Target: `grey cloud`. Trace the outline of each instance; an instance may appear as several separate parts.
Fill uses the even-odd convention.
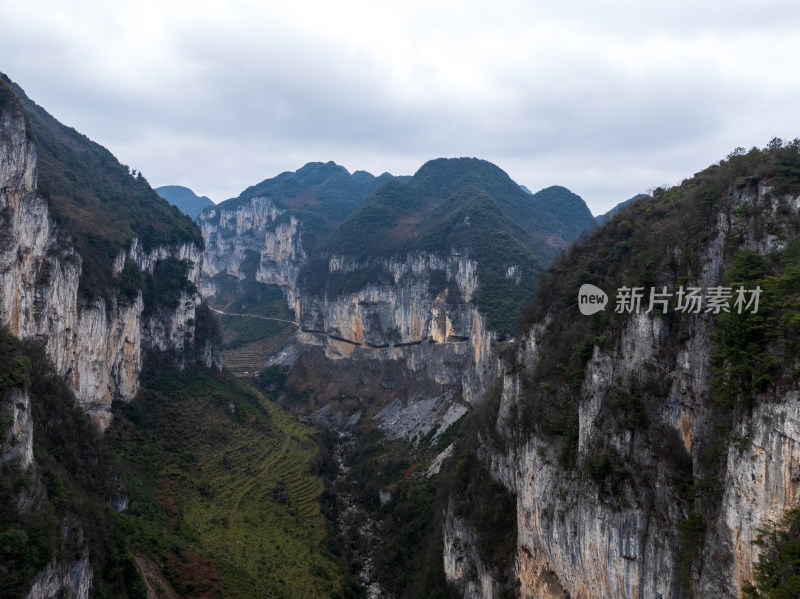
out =
[[[800,121],[794,109],[800,85],[785,75],[800,47],[796,37],[799,12],[793,2],[776,2],[767,13],[751,2],[670,3],[656,7],[632,1],[610,3],[501,3],[489,12],[478,3],[448,4],[401,16],[394,22],[363,22],[363,28],[386,28],[365,39],[319,33],[269,9],[250,18],[235,14],[216,18],[197,9],[140,15],[156,23],[140,45],[126,38],[125,19],[105,4],[83,12],[79,37],[62,27],[60,15],[43,16],[38,39],[17,33],[31,24],[22,9],[0,0],[0,11],[9,16],[0,26],[0,52],[7,60],[0,67],[54,115],[107,146],[156,185],[178,182],[218,201],[237,194],[247,186],[311,160],[335,160],[349,168],[408,175],[428,159],[440,156],[477,156],[492,160],[532,190],[559,183],[581,194],[596,212],[658,184],[674,183],[726,155],[734,146],[762,145],[774,135],[790,138],[800,135]]]

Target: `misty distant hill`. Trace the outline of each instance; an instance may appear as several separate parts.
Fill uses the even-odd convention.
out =
[[[201,211],[205,208],[215,204],[206,196],[198,196],[190,189],[184,186],[168,185],[155,188],[155,191],[163,198],[180,209],[184,213],[194,219],[198,217]]]

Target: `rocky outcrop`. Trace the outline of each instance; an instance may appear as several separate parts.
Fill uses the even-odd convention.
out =
[[[515,362],[523,367],[505,371],[500,406],[495,424],[496,438],[481,438],[479,454],[493,476],[517,496],[517,543],[515,567],[520,596],[549,598],[582,597],[601,598],[683,597],[675,557],[679,548],[678,525],[688,514],[689,506],[682,492],[675,457],[684,449],[691,455],[692,471],[697,473],[713,423],[709,408],[714,319],[708,314],[697,314],[690,323],[688,337],[675,344],[667,321],[641,312],[628,315],[612,347],[595,346],[579,390],[577,456],[574,467],[565,467],[561,458],[561,438],[539,431],[519,437],[518,418],[534,390],[524,388],[541,359],[541,336],[547,332],[547,320],[534,325],[517,349]],[[691,574],[695,596],[727,598],[739,597],[743,583],[750,578],[758,549],[753,543],[758,529],[800,503],[800,411],[796,389],[779,386],[768,398],[763,398],[729,435],[719,512],[706,528],[701,557],[695,560]],[[700,247],[702,269],[693,283],[702,288],[719,284],[726,266],[723,249],[731,227],[742,229],[742,205],[757,205],[770,210],[797,210],[796,198],[774,196],[762,186],[756,194],[732,193],[718,216],[715,234]],[[469,523],[459,523],[451,509],[446,515],[444,560],[447,577],[467,596],[500,597],[480,563],[465,567],[479,542]],[[659,404],[648,406],[648,432],[615,426],[607,404],[630,380],[642,385],[659,385]],[[610,497],[589,474],[591,461],[601,454],[625,456],[625,482]],[[758,241],[745,231],[743,246],[765,254],[786,244],[779,231]],[[673,455],[666,455],[667,437],[674,438]]]
[[[94,573],[89,557],[85,555],[75,559],[67,559],[67,556],[86,553],[82,526],[76,517],[72,516],[66,518],[60,523],[57,556],[42,570],[35,575],[26,599],[58,599],[65,596],[77,599],[88,599],[91,590]]]
[[[344,256],[333,256],[328,261],[328,274],[357,273],[378,266],[380,274],[373,272],[363,287],[354,293],[320,293],[305,289],[300,302],[300,324],[305,329],[322,331],[350,342],[375,347],[416,343],[428,340],[439,343],[456,340],[466,340],[477,334],[476,311],[470,304],[478,285],[476,261],[454,250],[450,256],[443,257],[425,252],[411,252],[404,256],[363,261]],[[442,289],[431,290],[432,280],[436,272],[442,276]]]
[[[79,560],[64,562],[53,561],[42,571],[38,573],[29,592],[25,599],[58,599],[65,596],[73,597],[77,599],[88,599],[94,575],[88,556]],[[65,595],[66,591],[70,595]]]
[[[22,471],[28,471],[34,464],[33,442],[33,421],[31,411],[30,398],[26,392],[17,389],[11,392],[7,400],[0,405],[9,424],[0,448],[0,464],[7,462],[16,461]]]
[[[198,293],[184,293],[177,310],[161,310],[143,317],[144,306],[141,294],[133,301],[123,302],[115,298],[83,301],[78,292],[82,269],[81,259],[72,246],[68,233],[52,219],[47,200],[36,192],[36,147],[26,136],[24,118],[11,107],[0,113],[0,321],[19,337],[41,339],[59,374],[65,376],[82,407],[92,415],[101,428],[107,426],[110,416],[109,407],[114,399],[129,400],[136,394],[144,353],[149,350],[173,351],[180,355],[194,342],[194,310],[201,299]],[[189,261],[189,280],[199,289],[202,269],[202,251],[192,244],[155,248],[146,252],[134,238],[127,251],[121,253],[116,262],[117,272],[121,271],[126,259],[134,261],[143,272],[152,272],[157,261],[169,258]]]
[[[212,296],[216,291],[212,278],[221,273],[227,273],[241,280],[250,274],[261,283],[279,285],[285,292],[290,308],[296,308],[296,286],[298,273],[306,257],[301,244],[301,223],[293,216],[288,216],[285,210],[279,208],[267,197],[256,197],[234,209],[214,208],[208,209],[200,215],[199,221],[206,247],[205,273],[203,293]]]
[[[623,380],[652,360],[658,345],[660,325],[644,315],[631,321],[624,336],[623,353],[629,359],[613,360],[616,351],[603,352],[597,351],[587,367],[579,416],[579,467],[574,471],[565,469],[559,461],[559,446],[550,439],[534,435],[521,446],[502,454],[487,452],[491,472],[517,495],[517,572],[521,595],[551,598],[572,597],[675,597],[677,592],[673,556],[677,543],[676,523],[683,517],[678,489],[663,485],[655,494],[628,488],[618,501],[603,500],[596,486],[581,475],[581,465],[591,457],[595,444],[601,440],[614,446],[625,455],[638,440],[604,426],[600,417],[602,406],[620,376]],[[497,426],[506,433],[514,406],[519,404],[521,380],[514,375],[506,375]],[[636,465],[666,479],[664,464],[641,453]],[[678,427],[672,418],[674,412],[687,398],[676,392],[671,398],[664,417]],[[536,357],[536,338],[528,339],[527,353]]]
[[[442,529],[444,549],[444,571],[447,578],[452,581],[458,581],[458,585],[461,595],[464,599],[483,599],[489,597],[501,596],[502,588],[494,578],[492,573],[482,561],[475,549],[480,539],[469,521],[456,516],[451,503],[447,508]]]

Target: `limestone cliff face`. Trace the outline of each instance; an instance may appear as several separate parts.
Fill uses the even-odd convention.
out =
[[[489,597],[501,596],[502,588],[493,577],[492,573],[482,561],[475,550],[479,541],[478,535],[469,521],[455,515],[451,504],[449,503],[442,529],[444,549],[444,572],[448,579],[454,581],[459,581],[459,589],[464,599],[483,599]]]
[[[441,384],[452,384],[471,374],[482,373],[492,366],[491,346],[496,336],[486,328],[484,319],[471,300],[478,286],[477,262],[455,251],[444,257],[422,252],[409,253],[405,256],[369,261],[370,265],[342,255],[329,258],[329,273],[352,273],[370,266],[379,268],[381,273],[375,282],[370,282],[354,293],[302,292],[298,299],[300,328],[305,332],[324,334],[329,340],[327,355],[334,359],[352,354],[355,348],[378,350],[386,350],[389,355],[403,356],[412,370],[435,369],[427,374]],[[447,373],[445,354],[460,355],[461,372]],[[465,399],[471,403],[480,397],[481,388],[466,384]],[[443,274],[443,289],[431,289],[431,282],[436,272]],[[417,359],[417,354],[425,354],[424,360]],[[427,348],[424,352],[419,351],[420,346]]]
[[[34,424],[30,397],[26,391],[14,388],[5,398],[0,398],[0,415],[8,417],[9,425],[0,443],[0,465],[11,463],[13,468],[25,474],[29,482],[17,491],[15,508],[21,513],[30,513],[41,508],[47,494],[41,475],[41,469],[34,457]],[[69,515],[58,523],[59,534],[57,538],[59,558],[55,558],[30,581],[30,589],[25,597],[32,599],[61,597],[67,588],[74,597],[88,598],[93,578],[93,569],[87,555],[76,559],[65,558],[85,551],[82,525],[75,516]],[[3,506],[12,511],[13,506]]]
[[[11,108],[0,113],[0,321],[18,337],[42,339],[59,373],[65,376],[82,406],[103,428],[108,424],[110,403],[115,399],[130,399],[135,395],[144,352],[151,349],[183,353],[185,346],[194,342],[194,310],[200,299],[199,293],[184,293],[178,310],[161,310],[145,318],[141,293],[133,302],[124,303],[112,298],[110,306],[102,298],[86,303],[79,298],[78,289],[81,273],[81,260],[72,246],[68,233],[53,220],[46,199],[36,193],[36,148],[26,136],[24,117]],[[134,261],[143,272],[151,272],[156,262],[169,257],[190,261],[189,278],[199,289],[202,264],[202,251],[192,244],[144,251],[134,238],[129,249],[117,258],[117,271],[121,270],[126,258]]]
[[[425,430],[427,417],[436,414],[435,421],[450,422],[462,415],[469,405],[480,398],[496,365],[491,349],[496,337],[471,301],[479,285],[476,260],[455,250],[443,256],[420,251],[382,259],[359,260],[343,254],[329,257],[325,277],[346,275],[361,276],[363,269],[371,269],[362,286],[355,292],[342,293],[304,284],[297,278],[307,259],[301,244],[303,223],[276,206],[269,197],[257,197],[233,209],[210,208],[199,219],[206,246],[203,291],[206,296],[217,292],[212,278],[223,272],[242,280],[253,275],[258,282],[280,285],[301,329],[291,343],[302,353],[318,350],[341,371],[374,361],[401,370],[413,379],[430,383],[400,397],[378,419],[399,436],[412,436]],[[447,392],[456,386],[463,390],[464,405],[454,408]],[[415,415],[405,412],[405,408],[422,400]],[[441,278],[439,288],[431,284],[435,276]]]
[[[671,333],[664,319],[642,313],[629,315],[612,347],[595,346],[579,390],[577,465],[566,469],[560,461],[560,440],[536,431],[520,439],[515,426],[523,405],[525,375],[534,372],[541,358],[541,339],[547,328],[547,319],[534,325],[517,349],[516,362],[524,367],[504,373],[502,396],[494,428],[506,444],[483,438],[478,452],[494,477],[517,496],[517,542],[515,567],[520,597],[565,598],[683,598],[675,561],[678,544],[677,525],[689,512],[675,473],[674,460],[657,454],[643,432],[612,426],[607,405],[620,385],[634,378],[646,384],[660,384],[660,404],[650,416],[649,429],[674,436],[676,445],[686,447],[696,473],[712,424],[708,406],[714,320],[710,315],[698,313],[678,351],[668,342]],[[752,545],[757,529],[800,503],[800,412],[797,389],[779,385],[772,397],[759,403],[750,415],[734,426],[721,479],[722,497],[719,514],[708,524],[701,559],[693,564],[692,577],[695,597],[739,598],[742,583],[750,578],[758,548]],[[450,509],[444,521],[444,559],[446,575],[467,596],[498,597],[499,592],[477,557],[476,534],[469,522],[460,523]],[[718,216],[716,232],[700,249],[703,267],[694,283],[701,287],[718,285],[725,267],[723,248],[729,228],[741,224],[734,211],[744,205],[797,212],[797,198],[776,197],[764,186],[755,194],[733,193]],[[601,447],[625,456],[633,483],[624,485],[613,499],[603,494],[584,468]],[[758,241],[745,234],[744,246],[765,254],[784,245],[779,233]]]
[[[676,523],[683,517],[678,490],[665,484],[654,493],[629,488],[620,503],[605,501],[599,496],[597,488],[578,471],[567,470],[560,464],[558,447],[549,439],[533,435],[517,448],[496,452],[488,449],[485,455],[493,475],[517,495],[517,522],[518,542],[516,564],[521,596],[552,598],[579,597],[627,598],[680,596],[673,566],[673,556],[677,543]],[[626,455],[638,442],[631,433],[622,434],[609,430],[599,417],[602,406],[619,376],[624,380],[653,360],[659,345],[660,324],[643,315],[631,320],[623,336],[622,347],[606,352],[596,351],[588,366],[581,392],[582,402],[579,417],[579,463],[589,458],[595,441],[610,443]],[[676,379],[663,419],[678,430],[682,413],[681,406],[699,404],[701,396],[681,390],[681,385],[686,382],[702,384],[691,371],[691,381]],[[508,373],[505,377],[497,427],[504,435],[509,433],[514,406],[520,402],[520,376]],[[537,333],[534,329],[521,350],[533,365],[538,358]],[[652,472],[655,477],[664,476],[665,464],[649,459],[643,458],[636,466]],[[615,359],[621,353],[626,359]]]
[[[487,328],[485,320],[471,301],[478,286],[477,263],[467,255],[454,251],[444,256],[423,252],[410,252],[406,255],[362,261],[346,256],[333,256],[328,259],[328,280],[338,275],[362,276],[368,271],[368,281],[355,292],[330,292],[329,287],[312,289],[300,286],[297,301],[300,331],[296,340],[307,347],[317,347],[342,372],[355,372],[361,365],[374,363],[383,375],[373,382],[385,391],[386,400],[374,416],[376,424],[387,432],[390,438],[422,437],[433,429],[442,431],[459,418],[479,400],[496,375],[496,358],[493,352],[496,334]],[[352,375],[366,383],[371,377]]]
[[[65,591],[72,597],[76,599],[89,599],[94,573],[88,557],[68,562],[52,562],[41,572],[37,574],[30,590],[25,599],[55,599],[65,596]]]
[[[276,284],[283,288],[291,308],[296,306],[296,285],[298,272],[306,257],[301,245],[301,224],[294,216],[289,217],[267,197],[256,197],[235,209],[213,208],[202,213],[199,220],[206,246],[204,269],[205,275],[203,292],[207,295],[213,294],[215,289],[211,278],[220,273],[227,273],[243,280],[250,269],[254,270],[255,280],[268,284]]]
[[[55,599],[66,596],[73,597],[77,599],[88,599],[92,588],[94,573],[89,557],[85,554],[84,535],[82,526],[79,520],[73,516],[68,516],[59,523],[59,530],[60,534],[57,540],[59,559],[54,558],[44,569],[37,573],[31,584],[29,592],[25,595],[26,599]]]
[[[27,393],[20,390],[14,390],[9,396],[7,401],[0,404],[0,408],[10,417],[11,423],[4,439],[0,439],[0,464],[7,462],[16,462],[23,471],[29,471],[34,463],[33,440],[33,421],[31,411],[30,398]]]

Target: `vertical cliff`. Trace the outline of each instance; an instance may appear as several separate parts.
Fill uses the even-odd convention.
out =
[[[798,145],[773,142],[767,149],[735,154],[680,185],[621,211],[608,224],[570,252],[550,272],[531,311],[529,331],[505,366],[502,392],[490,423],[478,433],[480,463],[516,497],[514,572],[519,597],[739,597],[743,582],[751,578],[757,530],[798,504],[799,459],[796,424],[796,309],[796,256],[800,231],[800,184],[793,169],[798,160]],[[448,577],[466,596],[501,596],[499,587],[514,588],[480,562],[478,547],[497,530],[476,531],[474,522],[460,522],[450,506],[446,518],[444,558]],[[698,311],[676,309],[678,288],[741,288],[763,290],[759,313],[736,312],[731,294],[730,313],[705,303]],[[585,317],[578,312],[578,288],[592,282],[611,296],[605,312]],[[641,310],[614,311],[616,290],[624,286],[644,288]],[[671,294],[669,306],[648,311],[651,287]]]
[[[350,174],[344,167],[330,163],[307,163],[295,172],[286,172],[246,189],[240,195],[202,212],[198,219],[207,248],[205,266],[204,295],[218,295],[226,292],[245,293],[251,283],[260,283],[279,286],[286,296],[290,309],[297,310],[296,284],[299,270],[319,242],[346,219],[375,189],[393,177],[387,173],[377,177],[362,171]]]
[[[478,283],[476,262],[469,255],[456,252],[445,256],[424,252],[410,252],[406,255],[362,261],[346,256],[332,256],[328,263],[328,274],[332,277],[368,274],[369,279],[362,285],[349,290],[315,292],[303,286],[298,298],[300,330],[293,342],[301,363],[336,381],[317,394],[327,402],[342,394],[374,398],[365,412],[392,438],[421,438],[433,431],[442,432],[463,415],[481,396],[496,374],[496,360],[492,348],[497,336],[486,324],[486,319],[471,301]],[[334,375],[336,371],[350,373],[345,377]]]
[[[290,308],[295,309],[297,301],[296,286],[298,273],[306,257],[301,241],[300,223],[296,217],[279,208],[267,197],[255,197],[232,208],[221,206],[207,209],[198,217],[206,247],[205,274],[203,293],[207,295],[215,295],[218,291],[213,279],[221,274],[232,275],[238,281],[243,281],[249,277],[259,283],[279,285],[286,295]]]
[[[142,177],[118,162],[106,150],[56,121],[0,74],[0,505],[0,571],[2,594],[19,597],[141,596],[145,593],[128,550],[128,539],[113,510],[126,510],[129,502],[125,486],[116,470],[119,465],[100,435],[110,423],[112,400],[131,400],[138,393],[142,368],[148,356],[181,369],[195,361],[210,366],[220,361],[209,310],[200,304],[203,239],[198,228],[157,196]]]
[[[110,403],[115,399],[131,399],[136,393],[143,357],[148,350],[171,352],[179,364],[185,360],[185,353],[194,354],[194,330],[202,267],[202,249],[197,239],[145,246],[135,234],[124,241],[109,241],[119,233],[108,224],[108,241],[103,241],[101,228],[87,233],[78,219],[85,218],[69,202],[81,203],[79,191],[67,201],[59,193],[59,169],[70,168],[59,161],[43,124],[32,134],[28,122],[45,123],[58,135],[61,127],[45,113],[26,113],[27,107],[5,80],[6,101],[0,108],[0,321],[19,337],[41,339],[60,374],[66,377],[84,409],[91,413],[102,428],[108,424]],[[180,289],[179,296],[166,299],[152,292],[158,285],[156,279],[164,264],[182,264],[179,280],[168,283]],[[38,149],[34,137],[47,147],[48,197],[38,192]],[[125,167],[125,174],[132,182],[123,184],[146,187],[146,183],[134,180]],[[69,144],[57,149],[66,156],[72,156]],[[81,177],[91,182],[93,173],[81,170]],[[211,353],[203,346],[198,352],[210,357]],[[91,144],[84,138],[73,142]]]

